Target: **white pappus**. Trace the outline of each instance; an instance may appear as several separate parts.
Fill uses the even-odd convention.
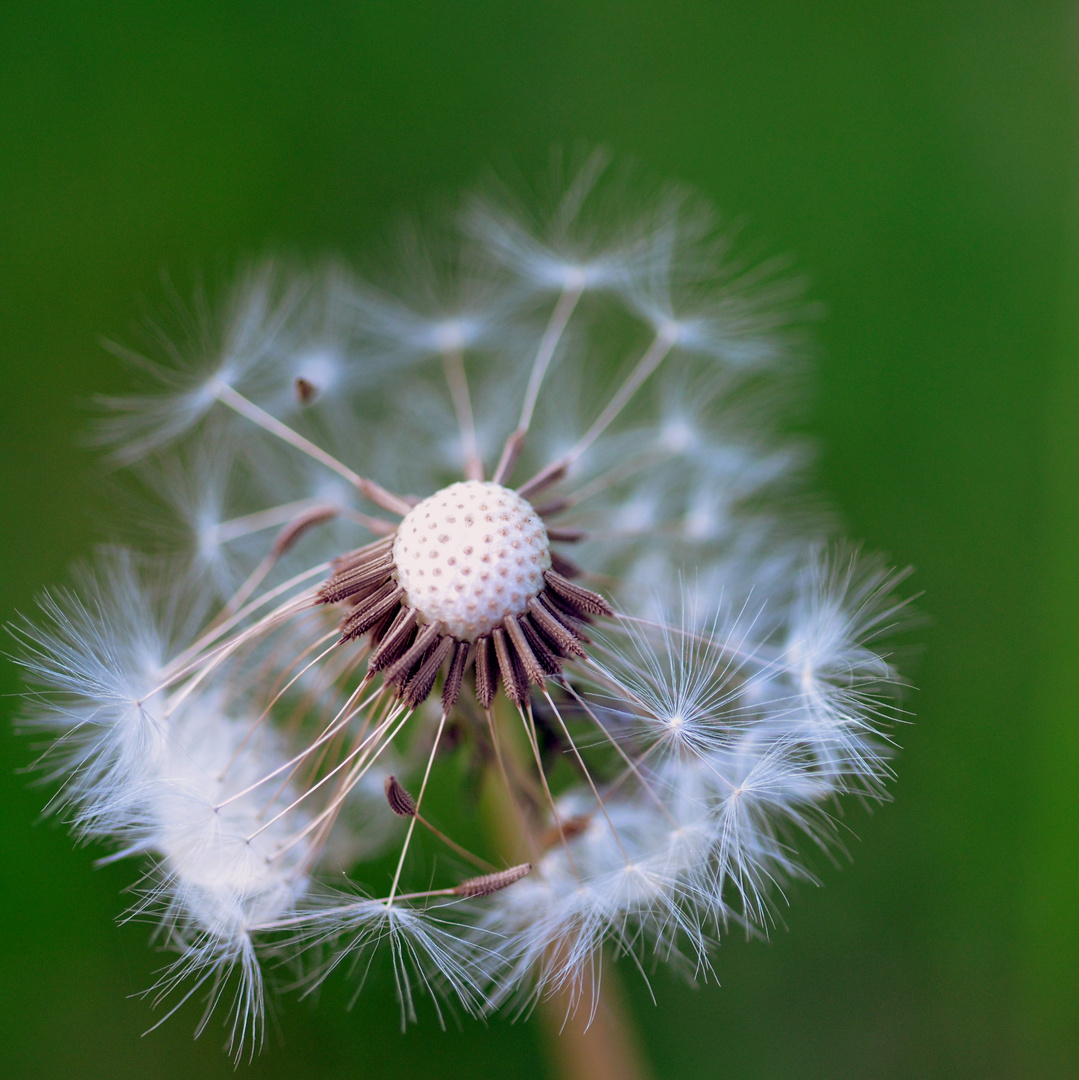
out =
[[[150,993],[173,1009],[194,994],[227,1010],[233,1052],[256,1046],[263,1034],[264,964],[285,964],[302,988],[372,952],[391,964],[406,1020],[414,1016],[414,993],[479,1015],[511,999],[524,1010],[545,993],[594,1004],[605,955],[680,962],[706,973],[718,938],[731,927],[767,932],[785,881],[811,877],[804,849],[836,850],[833,816],[839,797],[884,798],[899,677],[877,642],[902,618],[896,574],[834,541],[830,519],[804,490],[807,444],[783,434],[784,409],[799,385],[806,303],[777,265],[740,266],[706,207],[673,187],[630,202],[597,153],[544,197],[520,201],[501,190],[471,197],[443,234],[403,231],[404,263],[371,283],[340,266],[301,270],[266,261],[245,272],[222,301],[182,312],[154,358],[127,352],[154,386],[110,402],[102,436],[153,495],[158,537],[187,537],[169,553],[108,549],[71,589],[46,595],[40,617],[14,626],[31,690],[26,724],[46,740],[39,766],[77,835],[144,863],[133,915],[155,919],[177,958]]]

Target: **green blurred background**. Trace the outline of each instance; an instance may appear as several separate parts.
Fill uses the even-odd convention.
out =
[[[58,582],[101,533],[96,459],[77,447],[90,394],[124,388],[122,369],[98,344],[100,336],[130,340],[142,297],[157,298],[162,267],[186,276],[268,250],[360,253],[395,211],[458,192],[491,163],[539,172],[553,145],[607,144],[656,175],[684,180],[748,225],[768,251],[792,251],[830,313],[819,327],[818,393],[808,421],[823,450],[819,484],[843,510],[850,535],[916,569],[927,625],[893,802],[870,817],[851,807],[853,865],[824,872],[825,889],[796,889],[787,922],[770,943],[726,942],[715,960],[723,985],[691,989],[660,971],[653,981],[658,1005],[628,970],[625,992],[658,1078],[1071,1077],[1079,1075],[1079,199],[1076,165],[1079,13],[1074,5],[1026,0],[828,2],[625,0],[438,2],[8,3],[0,8],[0,615],[29,610],[40,585]],[[218,1025],[193,1044],[191,1009],[145,1039],[148,1005],[127,996],[147,986],[160,959],[146,947],[146,926],[115,927],[132,867],[92,871],[95,850],[74,851],[62,828],[35,820],[46,796],[16,774],[31,752],[0,725],[0,1076],[20,1078],[231,1077]],[[543,1076],[540,1027],[497,1019],[441,1034],[432,1018],[401,1036],[390,986],[379,980],[350,1013],[340,986],[317,1004],[283,998],[266,1052],[242,1076]],[[2,663],[0,694],[18,690],[17,671]]]

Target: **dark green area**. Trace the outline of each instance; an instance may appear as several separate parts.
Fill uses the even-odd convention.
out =
[[[916,568],[926,626],[893,803],[870,816],[848,806],[853,864],[821,868],[825,889],[800,888],[771,943],[726,942],[715,960],[723,985],[689,989],[661,971],[654,980],[657,1006],[629,969],[624,976],[658,1078],[1033,1078],[1079,1076],[1079,227],[1075,186],[1077,15],[1074,6],[1037,0],[946,2],[587,0],[449,2],[16,3],[0,5],[0,618],[29,608],[40,585],[57,582],[102,532],[95,457],[78,448],[86,398],[126,382],[98,337],[130,338],[141,295],[157,298],[162,267],[186,276],[265,251],[358,254],[394,212],[454,193],[492,163],[537,172],[554,144],[601,143],[702,191],[772,251],[793,251],[830,314],[819,326],[818,393],[808,421],[822,448],[821,486],[843,510],[850,535]],[[140,1040],[152,1013],[136,998],[162,959],[146,948],[147,926],[114,927],[132,869],[91,870],[95,851],[74,851],[61,828],[34,820],[47,796],[14,774],[31,756],[5,722],[0,730],[0,1074],[14,1078],[232,1077],[217,1025],[193,1044],[194,1009]],[[351,1013],[342,982],[315,1004],[283,997],[267,1052],[244,1075],[259,1077],[542,1075],[538,1026],[497,1020],[440,1033],[432,1017],[401,1036],[389,981],[377,974]],[[17,672],[2,665],[0,693],[18,689]]]

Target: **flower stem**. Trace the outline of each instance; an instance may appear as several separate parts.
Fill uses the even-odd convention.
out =
[[[607,964],[601,981],[597,971],[594,998],[589,986],[575,999],[569,987],[542,994],[539,1005],[552,1080],[648,1080],[651,1074],[644,1060],[638,1038],[622,1006],[619,981]],[[540,846],[537,830],[526,808],[516,801],[507,787],[501,767],[493,765],[487,769],[484,785],[484,800],[488,830],[507,866],[534,857]],[[511,726],[520,721],[508,708],[498,708],[502,701],[496,701],[493,725],[497,725],[501,754],[516,768],[524,768],[527,757],[518,732]]]
[[[650,1073],[645,1064],[638,1039],[621,1005],[618,983],[609,967],[604,974],[594,1013],[590,1014],[587,1000],[573,1011],[567,995],[558,993],[542,998],[540,1008],[547,1037],[547,1047],[553,1075],[561,1080],[646,1080]]]

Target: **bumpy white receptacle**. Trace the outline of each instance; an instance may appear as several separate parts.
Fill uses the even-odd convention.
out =
[[[421,623],[442,622],[446,633],[470,642],[498,625],[508,615],[523,614],[528,600],[544,587],[543,573],[551,567],[549,541],[542,521],[528,502],[511,490],[491,482],[469,481],[452,484],[421,502],[403,518],[392,549],[399,583],[405,590],[408,604],[416,609]]]

